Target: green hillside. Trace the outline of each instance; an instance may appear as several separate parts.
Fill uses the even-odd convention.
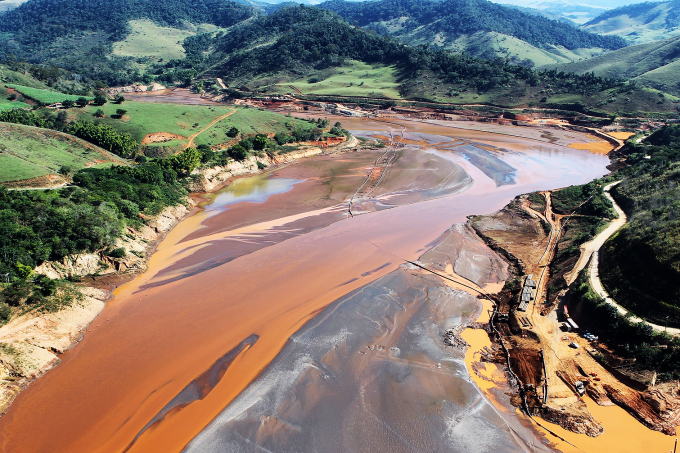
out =
[[[13,89],[25,96],[29,98],[44,104],[52,104],[64,101],[66,100],[75,101],[81,97],[77,95],[70,95],[50,90],[29,87],[13,84],[6,84],[5,87]],[[90,101],[94,98],[92,97],[84,97]]]
[[[630,78],[638,82],[675,95],[680,95],[680,87],[677,74],[680,69],[680,36],[664,40],[633,46],[615,51],[583,61],[556,66],[555,69],[582,74],[592,72],[600,76],[607,77]]]
[[[68,167],[73,171],[88,167],[106,165],[113,163],[122,163],[122,160],[96,147],[70,136],[54,131],[16,124],[0,123],[0,183],[14,182],[26,179],[39,177],[51,174],[57,174],[62,167]]]
[[[600,275],[604,284],[617,301],[637,314],[645,317],[655,323],[663,325],[668,315],[670,325],[680,326],[680,225],[678,213],[678,187],[677,182],[680,178],[680,126],[668,126],[656,132],[640,145],[627,145],[625,150],[633,166],[624,172],[626,179],[611,192],[630,218],[627,225],[603,246]]]
[[[517,63],[539,66],[559,62],[572,61],[625,46],[625,42],[617,37],[605,37],[582,31],[571,25],[512,8],[482,0],[382,0],[363,2],[351,2],[340,0],[330,0],[318,6],[337,13],[352,23],[374,30],[380,34],[393,36],[412,45],[435,45],[488,58],[499,57],[508,58]]]
[[[665,2],[647,2],[628,5],[605,12],[582,26],[583,30],[610,36],[619,36],[634,44],[639,44],[657,40],[662,40],[680,34],[680,1],[676,0]]]

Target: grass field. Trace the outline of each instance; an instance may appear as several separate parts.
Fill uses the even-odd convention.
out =
[[[186,29],[159,26],[146,19],[141,20],[133,20],[128,22],[131,31],[125,40],[115,43],[113,47],[113,54],[117,56],[130,57],[148,57],[167,60],[174,59],[181,59],[185,57],[185,53],[182,43],[184,39],[195,34],[213,32],[220,29],[216,26],[209,24],[203,24],[196,27],[188,23]]]
[[[111,126],[122,132],[129,133],[140,142],[147,134],[165,132],[176,134],[187,138],[204,130],[210,123],[227,114],[233,113],[195,138],[195,145],[205,144],[214,145],[228,141],[226,131],[234,125],[244,134],[265,133],[273,133],[287,131],[286,123],[300,127],[309,128],[314,126],[307,122],[275,113],[254,108],[234,107],[215,105],[196,105],[168,104],[145,102],[127,101],[120,105],[108,103],[101,107],[89,106],[82,109],[70,109],[69,114],[82,119],[92,121],[94,112],[100,108],[105,112],[105,117],[98,121]],[[120,107],[128,111],[123,119],[111,118]],[[173,145],[177,145],[177,140],[173,140]]]
[[[18,102],[16,101],[14,102],[3,99],[0,99],[0,111],[7,110],[9,110],[17,108],[26,108],[31,107],[30,105],[23,102]]]
[[[399,99],[398,83],[394,68],[389,66],[371,65],[357,61],[349,61],[345,66],[328,69],[307,75],[303,78],[295,79],[288,83],[282,84],[271,88],[277,92],[295,94],[293,89],[288,85],[293,85],[305,94],[320,94],[335,95],[381,97]],[[314,78],[319,79],[317,83],[309,83]]]
[[[266,133],[271,134],[290,131],[286,124],[287,123],[293,128],[310,129],[316,126],[305,121],[271,112],[254,108],[237,108],[235,113],[224,119],[214,127],[206,131],[195,139],[196,145],[205,144],[210,145],[214,145],[226,142],[232,139],[226,135],[226,131],[232,127],[236,127],[243,134],[247,134]]]
[[[56,173],[63,166],[71,166],[74,170],[97,165],[109,165],[114,162],[122,163],[123,161],[90,145],[84,143],[70,136],[53,131],[15,124],[0,123],[0,183],[37,177]]]
[[[53,91],[12,84],[6,84],[7,87],[12,88],[27,97],[46,104],[51,104],[64,101],[65,100],[70,100],[74,101],[83,96],[73,95],[69,95]],[[94,99],[91,97],[85,97],[88,99]]]

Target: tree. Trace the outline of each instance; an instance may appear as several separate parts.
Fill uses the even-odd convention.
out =
[[[89,102],[85,97],[79,97],[76,101],[76,105],[81,108],[86,106],[90,103]]]
[[[123,117],[127,112],[127,110],[123,109],[117,109],[116,111],[116,115],[119,117]]]
[[[20,279],[25,280],[29,279],[32,274],[33,274],[33,270],[31,266],[25,265],[24,265],[18,261],[15,266],[17,274]]]
[[[290,142],[292,138],[287,134],[280,132],[275,134],[274,139],[278,145],[285,145],[285,144]]]
[[[72,108],[75,104],[75,102],[71,100],[67,99],[62,102],[62,106],[65,108]]]
[[[93,103],[98,106],[103,106],[107,101],[107,100],[104,96],[100,95],[96,95],[98,96],[95,96]]]
[[[257,135],[256,135],[253,141],[253,148],[256,150],[261,150],[265,149],[268,143],[268,139],[267,135],[263,134],[259,134]]]
[[[94,114],[95,117],[101,118],[105,116],[105,112],[101,109],[97,109]]]
[[[63,175],[66,176],[72,176],[75,171],[73,167],[68,165],[63,165],[59,168],[58,173]]]
[[[249,153],[247,149],[242,146],[238,144],[230,148],[228,151],[229,156],[236,160],[237,160],[241,161],[246,159],[249,155]]]
[[[229,129],[228,129],[226,133],[228,137],[233,138],[237,137],[239,134],[239,130],[235,127],[233,126]]]
[[[118,104],[122,104],[125,100],[124,96],[120,95],[116,95],[114,98],[114,103]]]

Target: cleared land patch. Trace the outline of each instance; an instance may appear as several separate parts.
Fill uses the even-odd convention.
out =
[[[210,24],[203,24],[194,26],[188,23],[184,29],[160,26],[147,19],[129,21],[130,32],[125,40],[115,43],[113,47],[113,54],[118,56],[143,58],[147,57],[166,60],[175,59],[184,59],[185,53],[182,43],[185,38],[198,34],[217,31],[220,27]]]
[[[121,159],[73,137],[54,131],[27,126],[4,123],[0,123],[0,183],[23,180],[57,173],[62,166],[69,166],[74,170],[97,165],[109,165],[113,163],[123,163]]]
[[[0,111],[9,110],[19,108],[26,108],[31,107],[30,105],[23,102],[15,101],[14,102],[2,99],[0,99]]]
[[[293,79],[290,83],[280,84],[271,88],[280,93],[295,93],[290,84],[294,86],[305,94],[321,94],[353,96],[363,96],[393,98],[400,98],[398,81],[395,67],[380,65],[372,65],[357,61],[349,61],[346,65],[336,68],[331,68],[307,75],[303,78]]]
[[[94,99],[91,97],[74,95],[70,95],[58,92],[42,89],[35,88],[12,84],[6,84],[6,86],[15,90],[27,97],[46,104],[51,104],[67,100],[76,101],[79,97],[84,97],[89,100]]]

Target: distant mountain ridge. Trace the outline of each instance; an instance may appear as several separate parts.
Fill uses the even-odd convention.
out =
[[[638,44],[652,41],[665,39],[680,33],[680,0],[674,0],[666,2],[647,2],[625,6],[605,12],[582,26],[583,30],[610,36],[620,36],[632,43]]]
[[[337,13],[351,22],[376,31],[381,34],[394,36],[409,44],[435,45],[458,51],[465,51],[477,56],[509,58],[514,62],[539,66],[552,63],[571,61],[626,46],[626,42],[617,36],[601,36],[581,31],[573,26],[528,13],[516,8],[503,6],[483,0],[379,0],[367,2],[351,2],[340,0],[330,0],[318,6]]]
[[[680,48],[680,35],[664,40],[629,47],[598,56],[584,61],[555,66],[556,69],[583,74],[592,72],[600,76],[634,80],[646,85],[675,95],[680,96]]]

